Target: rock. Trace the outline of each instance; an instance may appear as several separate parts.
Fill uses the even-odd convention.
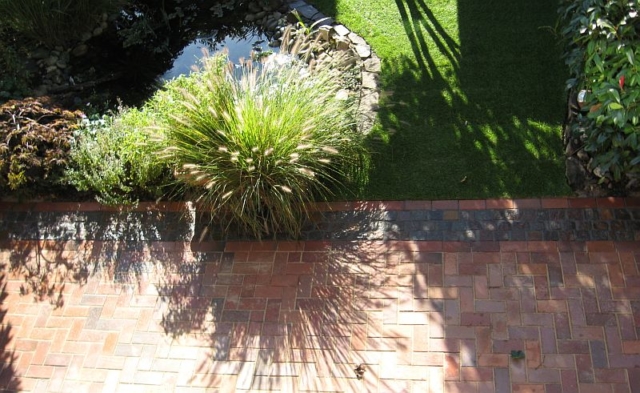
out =
[[[248,8],[250,12],[255,13],[259,12],[263,9],[255,2],[251,2],[250,4],[249,2]]]
[[[51,56],[45,59],[45,63],[47,66],[51,66],[55,65],[55,63],[59,60],[57,56]]]
[[[355,45],[367,45],[366,41],[363,38],[353,32],[348,34],[348,39]]]
[[[348,30],[344,25],[337,25],[333,26],[333,28],[334,32],[339,36],[347,36],[350,32],[349,28]]]
[[[276,40],[271,40],[269,43],[269,47],[279,47],[280,45],[280,41]]]
[[[47,58],[45,57],[49,56],[50,52],[48,49],[44,48],[37,48],[32,52],[30,53],[30,57],[37,60]]]
[[[85,55],[88,51],[88,45],[84,44],[80,44],[73,49],[71,53],[73,57],[80,57]]]
[[[279,22],[275,19],[270,19],[266,24],[266,29],[270,31],[276,30],[277,26],[277,22]]]
[[[381,63],[379,58],[377,57],[372,57],[364,61],[364,69],[369,72],[373,72],[377,73],[381,72]]]
[[[98,36],[102,34],[103,33],[103,29],[100,27],[98,27],[93,30],[93,36]]]
[[[362,97],[360,103],[360,110],[362,111],[366,110],[371,111],[377,111],[379,108],[379,93],[375,90],[367,89],[363,89],[362,93]]]
[[[336,49],[339,50],[349,50],[350,48],[350,41],[346,39],[342,38],[336,40]]]
[[[606,173],[605,172],[602,168],[598,166],[593,169],[593,174],[599,178],[603,178],[606,177]]]
[[[308,4],[303,0],[294,0],[288,5],[292,8],[290,9],[297,9],[306,5]]]
[[[371,56],[371,50],[369,45],[365,45],[359,44],[355,46],[355,49],[359,56],[363,59],[365,59]]]
[[[303,19],[312,20],[314,21],[317,20],[319,15],[322,16],[322,14],[314,7],[308,4],[305,4],[305,5],[298,7],[295,8],[299,14]]]
[[[277,20],[279,20],[282,16],[281,12],[275,11],[272,15],[273,18]]]
[[[345,69],[353,66],[357,65],[358,61],[359,61],[359,57],[348,52],[342,52],[346,54],[344,55],[346,56],[340,56],[339,59],[338,66]]]
[[[81,34],[81,41],[84,42],[85,42],[91,39],[94,36],[90,33],[88,32]]]
[[[378,84],[377,83],[377,75],[378,74],[365,71],[366,72],[362,72],[362,87],[364,88],[373,89],[377,89]]]
[[[334,25],[335,24],[335,20],[329,17],[324,17],[321,13],[319,17],[314,21],[314,25],[318,27],[326,26],[330,27]]]
[[[349,97],[349,91],[345,89],[342,89],[337,92],[335,97],[337,100],[344,101],[348,99]]]
[[[48,91],[48,87],[45,85],[40,85],[40,86],[33,90],[33,95],[36,96],[42,96],[46,95]]]
[[[282,6],[282,1],[280,0],[269,0],[267,6],[269,10],[275,10]]]
[[[266,14],[266,12],[264,11],[260,11],[255,14],[255,18],[258,19],[259,19],[263,18]]]
[[[584,167],[580,161],[574,157],[569,157],[566,161],[566,170],[565,174],[567,179],[568,184],[574,189],[584,189],[587,180],[588,174]]]
[[[331,28],[326,26],[321,26],[317,31],[318,36],[317,36],[320,40],[325,42],[329,41],[329,33]]]
[[[65,69],[67,66],[67,64],[63,61],[61,60],[55,63],[56,66],[61,69]]]
[[[576,152],[576,154],[577,158],[584,162],[587,162],[591,159],[590,158],[589,154],[582,149],[581,149]]]
[[[295,25],[298,23],[298,20],[295,14],[296,13],[290,12],[287,14],[286,15],[286,21],[288,24]]]
[[[247,14],[245,17],[245,21],[250,22],[254,21],[256,19],[256,15],[254,14]]]

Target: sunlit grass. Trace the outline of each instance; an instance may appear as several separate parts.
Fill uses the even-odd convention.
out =
[[[531,2],[507,0],[489,0],[481,2],[470,0],[313,0],[320,9],[363,36],[383,60],[382,85],[384,89],[377,131],[380,135],[373,144],[377,152],[368,187],[360,197],[371,199],[410,199],[512,197],[565,195],[570,191],[565,183],[561,131],[566,108],[564,86],[566,71],[560,56],[560,49],[550,27],[555,24],[557,2],[550,0]]]

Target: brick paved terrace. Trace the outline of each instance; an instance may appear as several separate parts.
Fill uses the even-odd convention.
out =
[[[640,201],[633,199],[536,199],[532,200],[374,202],[321,205],[300,241],[249,241],[226,236],[213,225],[209,228],[181,204],[142,205],[133,211],[118,211],[93,204],[5,204],[0,206],[0,359],[0,391],[59,392],[494,392],[640,392]],[[524,359],[510,358],[513,350],[524,351]],[[365,369],[361,379],[354,369],[361,364]]]

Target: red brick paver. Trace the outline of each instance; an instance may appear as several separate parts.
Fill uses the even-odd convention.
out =
[[[0,376],[0,389],[40,392],[85,391],[110,392],[164,391],[401,392],[639,392],[640,342],[637,329],[640,323],[640,244],[631,242],[503,242],[477,243],[410,241],[378,242],[235,242],[221,243],[149,242],[133,248],[118,242],[40,242],[18,241],[3,243],[0,252],[3,292],[0,298],[0,350],[3,366]],[[525,359],[511,359],[513,350],[524,350]],[[360,381],[354,369],[362,363],[366,370]],[[594,205],[608,206],[619,201],[592,200]],[[460,200],[459,205],[469,209],[474,203]],[[520,200],[513,203],[528,205],[539,202]]]

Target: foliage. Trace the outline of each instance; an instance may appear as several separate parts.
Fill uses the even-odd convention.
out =
[[[0,101],[7,98],[26,95],[28,93],[31,75],[26,66],[25,61],[26,56],[23,49],[16,44],[15,39],[10,32],[5,29],[0,24],[0,70],[4,70],[0,74]]]
[[[351,102],[335,99],[339,86],[329,69],[310,70],[303,64],[291,59],[284,66],[266,62],[263,66],[247,63],[238,69],[227,63],[226,55],[217,55],[204,61],[202,71],[169,83],[166,92],[161,94],[162,102],[177,102],[172,97],[180,96],[179,104],[160,130],[159,135],[166,146],[163,157],[174,166],[176,177],[197,196],[197,201],[231,224],[235,224],[256,236],[280,233],[295,235],[299,233],[308,203],[317,197],[325,196],[358,165],[363,152],[360,136],[355,132]]]
[[[80,128],[74,132],[74,141],[71,148],[70,164],[64,175],[64,182],[72,185],[80,191],[92,191],[100,203],[111,205],[136,203],[139,197],[158,197],[162,195],[163,189],[161,185],[166,182],[167,168],[159,163],[154,152],[157,148],[149,141],[148,134],[144,131],[149,125],[149,116],[137,109],[126,109],[112,117],[108,116],[93,120],[84,119]]]
[[[115,0],[0,0],[0,13],[5,24],[20,33],[51,48],[58,46],[66,46],[74,43],[79,40],[82,34],[89,32],[96,26],[103,14],[113,11],[121,1]]]
[[[81,114],[77,112],[72,112],[49,106],[33,99],[29,99],[22,101],[10,101],[0,107],[0,192],[11,191],[18,195],[41,194],[50,192],[55,189],[67,163],[72,135]]]
[[[573,125],[574,132],[583,133],[585,141],[584,150],[592,156],[591,166],[603,180],[626,183],[628,175],[640,172],[640,110],[639,102],[640,92],[640,21],[636,2],[625,0],[583,0],[579,1],[566,1],[561,8],[561,14],[564,25],[563,34],[567,46],[565,58],[572,75],[567,87],[588,90],[585,111]]]
[[[176,31],[186,32],[190,30],[195,20],[201,18],[211,19],[212,14],[218,18],[226,16],[238,6],[239,0],[214,1],[212,7],[207,10],[201,9],[202,3],[195,0],[174,0],[170,1],[158,0],[138,0],[130,4],[122,10],[118,23],[118,34],[122,41],[124,48],[141,45],[152,47],[154,52],[161,53],[170,50],[170,40],[166,33],[171,32],[174,36]]]

